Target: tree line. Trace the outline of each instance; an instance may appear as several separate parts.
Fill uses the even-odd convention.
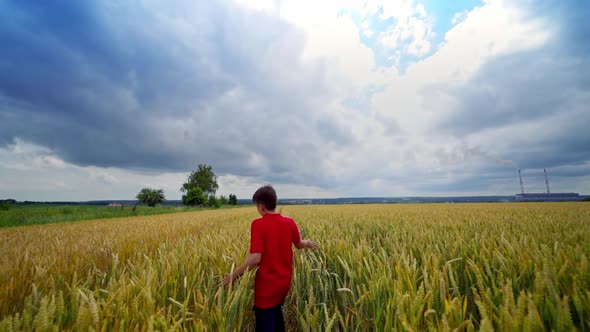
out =
[[[215,195],[218,188],[217,177],[211,166],[204,164],[199,164],[196,170],[192,171],[185,182],[180,189],[182,193],[182,204],[189,206],[194,206],[213,207],[217,208],[223,205],[238,205],[237,195],[231,194],[227,197],[222,195],[218,197]],[[143,188],[136,196],[138,201],[152,207],[164,201],[165,201],[164,189]]]

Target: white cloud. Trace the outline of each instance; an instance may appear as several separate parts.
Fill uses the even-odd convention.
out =
[[[426,17],[427,15],[424,5],[422,3],[418,3],[416,7],[416,12],[417,12],[419,17]]]
[[[14,143],[5,148],[0,148],[0,197],[13,198],[19,200],[59,201],[74,200],[78,201],[108,199],[127,199],[132,200],[142,187],[164,188],[167,196],[172,199],[180,197],[179,189],[187,174],[179,173],[143,172],[117,168],[107,168],[92,166],[83,167],[68,163],[57,156],[50,149],[15,138]]]
[[[405,6],[410,9],[405,13],[401,15],[396,11],[392,11],[392,17],[396,18],[396,23],[392,27],[381,34],[381,44],[391,50],[395,50],[400,49],[401,52],[416,56],[423,56],[430,52],[431,46],[431,40],[433,37],[432,26],[428,21],[424,7],[420,5],[413,7],[410,0]]]
[[[115,185],[119,183],[120,183],[120,181],[117,177],[112,174],[112,172],[107,169],[106,169],[90,166],[91,167],[86,167],[84,168],[91,178],[95,180],[103,183],[109,185]]]
[[[340,7],[339,1],[323,1],[319,2],[306,0],[298,1],[292,0],[282,2],[282,17],[304,31],[306,38],[306,42],[303,56],[305,60],[310,61],[324,60],[328,68],[331,81],[345,82],[348,84],[338,84],[338,89],[350,85],[343,92],[347,94],[358,94],[366,86],[379,79],[380,72],[374,72],[375,65],[372,50],[361,44],[358,30],[351,18],[345,15],[338,15]]]
[[[233,193],[240,199],[250,199],[255,191],[260,187],[269,183],[262,179],[252,177],[231,175],[223,175],[218,177],[219,190],[218,194],[227,196]],[[337,193],[315,186],[303,185],[299,185],[287,183],[276,182],[271,184],[276,189],[279,199],[284,198],[330,198],[339,197]]]
[[[435,54],[410,66],[404,76],[392,78],[385,91],[374,97],[376,115],[386,123],[395,121],[406,131],[423,137],[430,128],[433,122],[442,117],[454,107],[454,99],[449,95],[427,96],[437,100],[424,100],[424,90],[431,86],[443,85],[449,88],[461,85],[471,78],[486,61],[501,54],[516,53],[541,46],[547,41],[551,33],[541,21],[532,21],[524,20],[525,13],[500,1],[491,1],[485,5],[476,8],[467,15],[466,19],[446,34],[444,43]]]
[[[280,9],[280,0],[234,0],[238,5],[246,7],[255,10],[272,13],[278,13]]]
[[[463,10],[465,11],[456,12],[451,20],[451,23],[454,25],[459,23],[463,21],[466,17],[469,12],[468,10]]]

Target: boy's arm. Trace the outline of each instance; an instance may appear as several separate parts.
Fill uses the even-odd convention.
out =
[[[226,285],[238,278],[247,270],[249,270],[256,266],[260,262],[262,254],[260,253],[251,253],[246,259],[243,264],[239,267],[232,273],[228,274],[220,284]]]
[[[318,249],[319,245],[319,244],[311,240],[307,239],[308,240],[302,240],[294,246],[298,249],[310,248],[314,249]]]

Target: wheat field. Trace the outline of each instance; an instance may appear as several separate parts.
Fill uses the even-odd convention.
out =
[[[295,219],[304,238],[312,238],[321,244],[320,251],[295,251],[295,269],[292,288],[284,307],[288,329],[295,331],[388,331],[392,330],[465,331],[547,331],[590,330],[590,203],[496,203],[492,204],[447,204],[283,206],[278,211]],[[248,331],[254,328],[252,283],[254,274],[250,272],[228,287],[217,287],[218,281],[245,258],[249,243],[249,224],[257,215],[254,207],[206,211],[0,229],[0,331],[38,330],[151,331],[157,330]]]

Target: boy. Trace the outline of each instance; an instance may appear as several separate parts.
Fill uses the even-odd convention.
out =
[[[255,279],[254,291],[255,297],[254,308],[256,320],[256,331],[285,331],[285,326],[281,307],[290,288],[293,270],[293,259],[292,244],[299,249],[310,248],[317,249],[319,244],[310,240],[301,240],[298,228],[293,219],[285,217],[275,212],[277,201],[277,196],[274,188],[269,184],[258,189],[253,196],[253,201],[256,206],[261,218],[254,220],[251,225],[250,253],[243,264],[231,274],[227,275],[222,282],[225,286],[243,274],[245,270],[258,266]]]

